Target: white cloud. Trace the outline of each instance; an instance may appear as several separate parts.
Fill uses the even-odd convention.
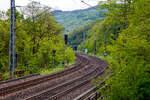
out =
[[[40,1],[42,5],[43,4],[49,6],[53,8],[57,8],[63,10],[72,10],[79,9],[88,8],[88,6],[84,4],[79,0],[34,0],[36,1]],[[1,0],[0,6],[0,10],[5,10],[9,9],[10,5],[10,0]],[[31,0],[16,0],[16,5],[24,6],[28,4]],[[98,2],[99,1],[101,0],[83,0],[93,6],[95,6]]]

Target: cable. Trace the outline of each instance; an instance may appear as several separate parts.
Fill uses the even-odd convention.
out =
[[[83,0],[80,0],[81,2],[89,6],[89,7],[93,7],[91,5],[87,3]]]

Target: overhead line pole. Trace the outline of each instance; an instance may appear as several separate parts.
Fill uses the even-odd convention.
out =
[[[20,26],[16,27],[16,23],[15,8],[16,10],[15,0],[10,0],[10,27],[9,42],[9,69],[8,67],[9,72],[8,79],[14,79],[15,78],[14,71],[15,73],[16,61],[16,45],[15,47],[16,43],[16,37],[15,30],[19,28],[20,27],[22,26]],[[48,9],[42,13],[32,18],[36,18],[40,16],[44,13],[50,9],[51,8]],[[22,6],[18,6],[16,7],[20,7]]]
[[[94,53],[96,56],[96,32],[94,35]],[[81,1],[81,2],[89,6],[89,7],[93,7],[91,5],[87,3],[82,0]]]
[[[12,79],[13,79],[15,75],[14,76],[15,65],[16,59],[15,54],[16,56],[16,52],[15,41],[16,43],[15,38],[15,0],[10,0],[10,30],[9,45],[9,77],[7,78]]]

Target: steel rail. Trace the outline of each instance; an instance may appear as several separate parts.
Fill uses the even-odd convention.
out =
[[[39,84],[43,82],[44,82],[54,79],[58,77],[61,77],[67,75],[80,69],[84,67],[86,63],[87,64],[88,64],[88,60],[83,66],[82,64],[82,60],[80,63],[75,66],[71,68],[65,69],[67,70],[57,72],[53,74],[43,77],[33,80],[21,83],[22,84],[18,84],[11,86],[10,86],[3,88],[0,89],[0,96],[2,96],[7,95],[11,93],[16,92],[25,88],[31,87],[31,86]],[[81,67],[78,67],[79,66]]]
[[[41,92],[30,97],[29,97],[26,99],[24,100],[43,100],[42,96],[43,97],[46,96],[50,96],[55,93],[52,93],[51,92],[56,90],[57,89],[61,89],[61,87],[65,87],[71,84],[73,84],[79,81],[79,82],[83,80],[85,78],[89,76],[92,77],[90,75],[94,73],[95,74],[96,73],[96,75],[94,75],[95,76],[89,79],[91,79],[96,77],[99,73],[98,72],[99,66],[95,68],[91,70],[89,70],[91,71],[86,74],[82,76],[76,78],[68,82],[66,82],[55,87],[51,89],[51,88]],[[55,94],[56,96],[53,97],[53,95],[50,100],[52,100],[58,96],[56,95],[58,94]],[[77,84],[79,84],[78,82]]]

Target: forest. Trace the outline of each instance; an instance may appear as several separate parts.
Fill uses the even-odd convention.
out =
[[[99,9],[104,9],[102,8],[108,9],[107,17],[102,20],[96,22],[96,24],[92,26],[92,28],[85,31],[84,29],[80,30],[81,34],[79,35],[86,34],[86,37],[85,42],[81,42],[80,46],[79,47],[81,50],[86,49],[88,49],[88,53],[92,53],[101,58],[107,61],[109,65],[108,76],[104,78],[100,78],[99,81],[95,81],[98,83],[102,81],[103,80],[105,80],[106,89],[101,89],[99,90],[103,98],[100,98],[100,100],[149,100],[150,98],[150,0],[108,0],[105,4],[99,3]],[[95,36],[96,38],[96,44],[95,41]],[[78,32],[75,33],[78,34]]]
[[[16,47],[17,63],[16,70],[29,69],[31,70],[31,73],[39,73],[43,70],[47,70],[51,68],[55,68],[57,66],[62,66],[61,64],[65,63],[65,55],[64,46],[65,48],[64,42],[64,38],[62,33],[64,29],[64,27],[56,22],[55,18],[54,17],[50,11],[44,10],[47,8],[39,8],[40,4],[36,2],[30,2],[24,10],[23,9],[24,12],[22,13],[16,9]],[[8,68],[9,58],[9,39],[10,15],[10,10],[6,11],[8,12],[1,11],[0,14],[0,73],[4,73],[8,72],[9,66]],[[68,62],[74,62],[74,51],[72,50],[68,47]],[[25,17],[24,13],[25,14],[27,15]]]
[[[93,6],[95,7],[91,7],[86,9],[75,10],[71,11],[66,11],[56,10],[52,12],[54,16],[55,17],[57,22],[64,26],[64,29],[65,27],[64,33],[69,33],[85,25],[94,21],[98,18],[104,18],[105,16],[104,17],[103,12],[104,12],[108,11],[104,9],[100,11],[99,11],[97,6]]]

